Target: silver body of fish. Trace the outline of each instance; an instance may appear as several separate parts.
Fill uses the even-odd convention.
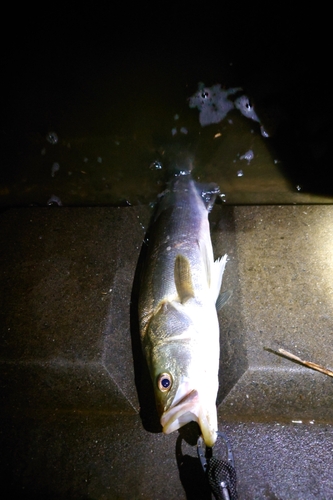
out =
[[[202,185],[195,182],[189,173],[174,177],[159,198],[148,243],[147,256],[142,275],[139,296],[139,312],[140,332],[143,351],[146,358],[154,388],[156,402],[164,434],[171,433],[191,421],[198,421],[206,446],[214,446],[218,430],[216,400],[218,388],[218,377],[220,348],[219,341],[219,326],[216,305],[219,296],[227,255],[214,261],[208,216],[219,190],[216,184]]]

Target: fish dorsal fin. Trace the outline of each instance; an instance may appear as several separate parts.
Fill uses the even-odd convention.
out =
[[[174,278],[177,291],[179,299],[182,304],[191,298],[194,298],[194,291],[192,281],[191,271],[190,264],[189,260],[184,256],[180,254],[176,256],[174,268]]]
[[[198,243],[205,271],[208,287],[211,288],[212,277],[212,273],[215,271],[212,269],[213,261],[213,254],[210,255],[207,246],[203,240],[199,240]]]
[[[221,288],[223,275],[225,268],[225,267],[227,260],[227,254],[224,255],[224,256],[220,258],[215,260],[213,268],[211,287],[214,296],[216,301],[217,301],[220,294],[220,290]]]
[[[198,241],[199,247],[205,269],[208,287],[210,288],[213,297],[216,303],[221,303],[221,308],[228,299],[222,300],[224,299],[219,300],[219,298],[222,282],[223,275],[225,267],[227,260],[227,256],[226,254],[222,257],[213,261],[213,254],[209,252],[208,248],[204,241]]]

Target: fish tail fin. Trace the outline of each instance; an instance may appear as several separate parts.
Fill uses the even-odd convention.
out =
[[[169,162],[168,169],[169,176],[191,175],[192,172],[194,168],[194,159],[193,155],[189,155],[188,153],[184,153],[184,154]]]
[[[167,166],[167,173],[169,177],[177,176],[182,175],[190,175],[194,168],[194,152],[189,150],[188,145],[183,145],[180,141],[167,148],[167,156],[166,160]]]

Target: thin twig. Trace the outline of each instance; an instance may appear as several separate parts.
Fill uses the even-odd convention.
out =
[[[329,376],[333,377],[333,371],[329,370],[318,364],[308,361],[306,361],[283,349],[278,349],[278,352],[289,358],[299,362],[300,363],[306,366],[315,370],[323,373]]]

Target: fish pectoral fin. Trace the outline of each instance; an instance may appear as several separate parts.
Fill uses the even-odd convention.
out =
[[[220,293],[216,301],[216,310],[219,311],[220,311],[223,306],[227,304],[233,293],[233,291],[232,290],[228,290],[224,292],[222,292]]]
[[[191,269],[189,260],[185,256],[178,254],[175,260],[174,271],[174,276],[175,284],[180,301],[183,305],[187,300],[195,296],[192,282]]]

